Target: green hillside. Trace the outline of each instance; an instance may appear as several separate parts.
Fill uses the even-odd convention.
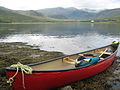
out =
[[[37,12],[32,10],[28,11],[16,11],[12,10],[2,7],[0,7],[0,22],[6,22],[4,23],[13,22],[43,22],[54,21],[56,20],[46,17],[44,17],[43,14],[37,13]]]
[[[21,11],[23,10],[19,10],[15,11],[16,13],[27,16],[37,18],[45,16],[41,13],[39,13],[33,10]]]
[[[96,14],[96,19],[97,21],[110,22],[120,22],[120,8],[115,8],[117,9],[111,9],[102,11]]]
[[[57,15],[59,14],[55,15],[48,15],[48,17],[58,19],[69,19],[67,17],[63,15]]]
[[[6,8],[0,7],[0,22],[30,22],[38,20],[36,19],[35,19],[31,17],[26,16],[13,12],[13,11]]]
[[[97,14],[97,18],[108,18],[120,16],[120,8],[116,8],[118,9],[114,9],[106,10],[102,11]]]
[[[78,9],[71,7],[73,8],[60,8],[62,7],[55,8],[51,8],[39,10],[25,10],[27,11],[19,10],[12,10],[2,7],[0,7],[0,22],[65,22],[86,21],[91,21],[89,20],[93,19],[97,22],[120,22],[120,8],[114,9],[112,9],[100,11],[99,12],[94,10],[86,9]]]

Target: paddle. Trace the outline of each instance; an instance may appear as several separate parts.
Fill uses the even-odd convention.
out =
[[[100,57],[108,50],[107,47],[104,51],[104,53],[103,51],[101,55],[98,56]]]

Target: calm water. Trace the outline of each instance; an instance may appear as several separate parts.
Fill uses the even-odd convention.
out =
[[[59,51],[64,53],[67,54],[77,53],[78,52],[87,50],[102,46],[110,44],[111,42],[115,40],[119,40],[120,42],[120,24],[109,24],[87,23],[41,23],[37,24],[0,24],[0,42],[25,42],[30,45],[34,45],[39,47],[40,49],[50,51]]]

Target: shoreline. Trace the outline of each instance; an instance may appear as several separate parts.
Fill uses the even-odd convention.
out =
[[[51,23],[91,23],[91,24],[98,23],[112,23],[115,24],[113,23],[119,24],[120,22],[120,21],[97,21],[93,22],[93,23],[89,20],[84,20],[86,21],[82,20],[59,20],[61,21],[57,20],[59,21],[46,21],[32,22],[0,22],[0,24],[44,24],[48,23],[46,24]]]
[[[0,43],[0,90],[11,90],[10,86],[6,83],[7,80],[5,74],[5,67],[7,67],[13,64],[17,64],[15,63],[20,62],[23,64],[28,64],[42,61],[57,57],[62,56],[63,56],[63,53],[59,52],[50,52],[38,49],[36,45],[36,47],[34,46],[26,45],[26,43],[16,42],[14,43]]]
[[[7,80],[5,76],[1,76],[2,70],[5,67],[10,66],[10,65],[18,62],[18,61],[22,63],[23,64],[27,64],[35,62],[37,62],[50,59],[51,58],[60,57],[58,56],[63,56],[64,54],[60,52],[50,52],[42,50],[39,50],[36,45],[36,47],[34,46],[26,45],[26,43],[17,42],[13,43],[0,43],[0,90],[11,90],[10,86],[6,83],[6,79]],[[73,90],[114,90],[119,88],[120,90],[120,85],[118,88],[118,86],[120,82],[119,75],[120,77],[120,57],[118,57],[116,61],[112,64],[110,68],[109,68],[103,72],[99,74],[89,78],[79,81],[69,84],[69,85],[72,89]],[[56,90],[69,90],[67,89],[62,89],[67,86],[63,86],[55,89]]]

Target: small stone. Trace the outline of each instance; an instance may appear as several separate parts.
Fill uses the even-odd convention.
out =
[[[60,89],[61,90],[73,90],[71,86],[66,86]]]

